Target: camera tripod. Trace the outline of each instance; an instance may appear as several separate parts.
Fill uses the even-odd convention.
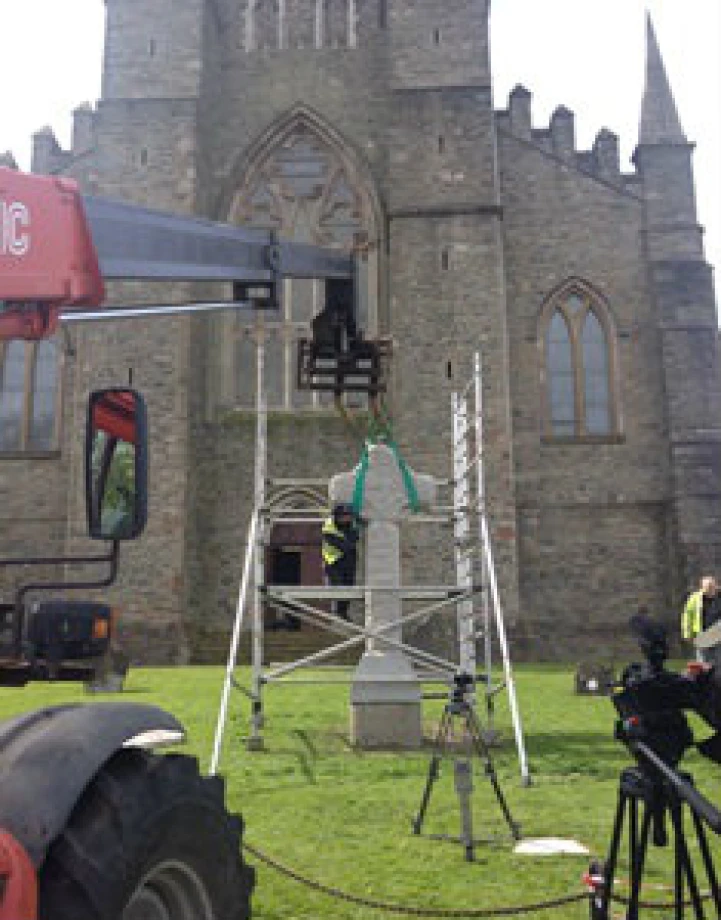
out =
[[[703,822],[696,808],[689,800],[703,799],[694,791],[692,778],[687,774],[676,774],[686,790],[683,796],[671,783],[638,767],[623,770],[620,778],[618,803],[608,858],[603,871],[603,880],[591,903],[591,920],[608,920],[614,877],[627,808],[631,891],[625,920],[638,920],[641,888],[650,836],[654,846],[663,847],[669,842],[664,819],[669,815],[673,829],[674,859],[674,888],[675,920],[683,920],[685,891],[686,884],[696,920],[704,920],[705,914],[684,830],[684,804],[689,809],[699,849],[704,864],[717,917],[721,917],[721,895]],[[643,813],[639,822],[639,803],[643,804]]]
[[[472,681],[467,675],[456,676],[450,699],[444,708],[434,741],[434,752],[430,761],[426,783],[418,813],[412,821],[413,834],[420,835],[434,784],[440,773],[440,763],[444,750],[448,748],[453,734],[454,719],[461,719],[466,737],[470,739],[473,750],[481,760],[509,829],[513,840],[520,840],[520,826],[513,819],[504,796],[474,708],[466,698],[466,689]],[[459,837],[444,835],[430,835],[437,839],[449,839],[464,844],[466,861],[474,861],[475,845],[478,841],[473,838],[471,799],[473,789],[472,774],[472,761],[467,757],[455,757],[454,762],[455,789],[459,799],[461,827]]]

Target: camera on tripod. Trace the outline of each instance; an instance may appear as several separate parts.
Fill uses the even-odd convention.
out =
[[[721,764],[721,675],[712,667],[701,667],[683,674],[667,671],[664,666],[669,654],[666,630],[663,625],[639,614],[630,621],[631,628],[638,640],[646,662],[632,664],[623,671],[620,691],[613,694],[612,700],[621,718],[616,725],[615,736],[629,747],[643,769],[649,766],[649,749],[669,767],[676,767],[688,749],[694,746],[708,759]],[[696,744],[684,710],[695,712],[716,732],[711,738]]]
[[[473,675],[459,670],[454,676],[449,701],[452,704],[462,705],[467,703],[467,696],[474,686],[476,681]]]
[[[615,737],[628,746],[638,765],[623,771],[620,778],[618,803],[608,858],[604,865],[592,865],[589,875],[593,884],[591,920],[608,920],[616,865],[623,834],[624,820],[628,817],[629,860],[631,889],[626,920],[637,920],[639,915],[641,887],[649,840],[657,847],[667,846],[666,818],[670,818],[673,832],[675,866],[674,879],[675,916],[682,919],[687,886],[695,918],[703,920],[702,900],[684,831],[684,809],[689,811],[717,915],[721,917],[721,894],[705,828],[721,836],[721,812],[696,790],[691,776],[676,769],[685,753],[694,745],[706,758],[721,764],[721,677],[714,668],[701,665],[681,675],[665,669],[669,651],[664,625],[640,615],[631,619],[631,629],[639,642],[645,661],[627,666],[612,700],[620,717],[615,726]],[[696,712],[715,732],[709,739],[696,743],[685,711]]]

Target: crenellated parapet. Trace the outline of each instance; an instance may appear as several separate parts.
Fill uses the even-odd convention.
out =
[[[32,143],[32,171],[41,174],[50,174],[60,172],[68,168],[75,159],[92,151],[95,145],[95,124],[96,112],[89,103],[83,103],[73,111],[71,150],[63,149],[51,127],[45,126],[33,134]]]
[[[62,149],[52,128],[47,125],[32,135],[32,155],[31,168],[34,173],[43,174],[50,174],[62,171],[69,163],[72,157],[71,153]]]
[[[530,140],[532,128],[532,114],[531,110],[532,94],[523,85],[517,85],[509,95],[508,118],[508,125],[510,132],[519,137]]]
[[[591,151],[593,160],[594,170],[600,177],[612,182],[618,182],[620,178],[620,158],[619,137],[609,130],[603,127],[597,134]]]
[[[95,124],[96,112],[90,103],[86,102],[76,108],[73,112],[72,143],[72,155],[76,157],[88,153],[95,145]]]
[[[496,111],[496,123],[498,130],[534,145],[544,152],[561,160],[587,174],[609,183],[620,185],[627,180],[634,181],[636,176],[622,177],[620,167],[619,138],[605,127],[599,131],[590,150],[578,150],[576,144],[575,114],[563,104],[555,109],[546,127],[533,127],[532,94],[525,86],[517,85],[509,95],[507,110]]]
[[[552,114],[549,127],[552,148],[554,153],[561,158],[568,161],[573,161],[576,155],[575,128],[575,116],[566,106],[559,106]]]

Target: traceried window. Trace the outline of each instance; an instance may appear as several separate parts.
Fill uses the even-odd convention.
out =
[[[371,12],[367,0],[243,0],[242,15],[242,34],[241,43],[246,52],[293,49],[334,48],[354,48],[379,24],[383,27],[386,15],[381,11],[379,15],[380,22],[369,23]]]
[[[286,27],[289,48],[314,48],[316,44],[317,22],[318,16],[316,3],[308,0],[286,0]]]
[[[620,434],[620,416],[616,383],[616,337],[612,317],[602,300],[584,285],[576,282],[565,286],[551,298],[542,311],[540,329],[540,342],[542,358],[543,416],[543,432],[548,437],[562,439],[614,436]]]
[[[39,342],[12,341],[0,344],[0,453],[25,452],[45,452],[57,449],[58,437],[60,355],[55,340],[44,340]]]
[[[275,229],[282,238],[349,251],[360,246],[364,252],[359,275],[358,325],[370,336],[377,334],[378,246],[375,212],[367,187],[347,153],[331,135],[304,114],[290,119],[285,128],[276,133],[250,166],[230,209],[230,222]],[[298,338],[309,336],[311,319],[324,307],[325,286],[323,281],[290,279],[284,281],[282,315],[266,314],[264,323],[266,390],[269,409],[313,408],[333,401],[324,394],[301,393],[296,386],[296,351]],[[254,408],[255,404],[255,327],[253,321],[240,314],[221,317],[217,332],[218,364],[217,401],[224,407]]]
[[[343,47],[348,45],[348,5],[347,0],[322,0],[322,14],[323,44],[327,47]]]
[[[277,50],[280,45],[280,0],[253,0],[252,6],[249,6],[249,13],[251,24],[252,46],[259,50]]]

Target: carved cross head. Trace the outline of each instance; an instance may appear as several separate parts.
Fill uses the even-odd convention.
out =
[[[370,522],[377,521],[398,522],[409,509],[409,498],[401,471],[396,456],[389,446],[383,444],[374,444],[369,447],[369,460],[365,480],[364,499],[362,514]],[[352,471],[332,477],[329,488],[331,504],[352,502],[355,490],[356,479],[359,467]],[[432,476],[417,473],[409,468],[422,509],[432,505],[436,498],[437,490],[436,479]]]

